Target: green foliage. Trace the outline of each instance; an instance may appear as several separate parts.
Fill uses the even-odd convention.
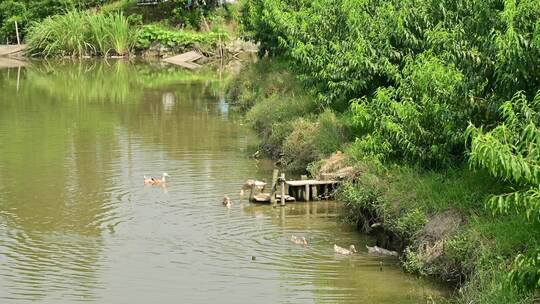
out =
[[[426,213],[417,208],[418,209],[413,209],[407,212],[401,216],[395,221],[393,230],[399,235],[407,239],[411,238],[423,228],[427,222],[427,218]]]
[[[518,254],[514,260],[513,268],[510,272],[509,277],[510,281],[514,283],[518,288],[525,290],[532,290],[536,289],[540,287],[540,251],[538,250],[528,254]]]
[[[383,159],[394,157],[404,158],[412,162],[416,162],[427,167],[448,166],[457,161],[462,150],[464,126],[460,122],[466,120],[470,115],[471,107],[464,106],[465,95],[462,86],[463,75],[452,66],[448,66],[436,57],[420,55],[416,60],[406,60],[406,64],[403,70],[403,77],[400,81],[397,89],[391,88],[379,88],[372,99],[363,98],[352,104],[353,119],[356,123],[368,136],[361,138],[355,143],[364,155],[373,155]]]
[[[268,117],[270,121],[280,121],[279,125],[268,123],[281,142],[284,138],[291,151],[300,155],[308,147],[316,153],[316,135],[337,128],[336,134],[343,134],[342,141],[353,140],[346,150],[363,168],[356,185],[346,184],[341,189],[348,211],[348,219],[354,222],[368,222],[375,219],[393,233],[412,238],[429,216],[451,208],[473,221],[462,233],[442,243],[437,249],[444,253],[444,261],[432,269],[412,248],[407,263],[429,274],[448,272],[448,277],[456,277],[452,269],[467,275],[468,280],[458,301],[487,303],[534,302],[539,277],[537,224],[540,220],[540,154],[537,147],[540,142],[540,98],[537,92],[540,86],[540,6],[537,0],[379,0],[245,0],[241,18],[242,27],[246,36],[260,43],[261,54],[277,55],[286,59],[316,103],[308,118],[296,121],[305,128],[287,139],[282,135],[294,129],[290,122]],[[339,123],[322,130],[324,116],[317,116],[322,109],[331,109]],[[249,107],[262,95],[254,85],[243,102]],[[478,172],[460,169],[468,156],[471,167],[485,169]],[[331,141],[326,151],[344,146]],[[375,164],[386,164],[386,170],[372,170]],[[480,224],[474,221],[478,216],[486,222]],[[271,106],[258,114],[270,113]],[[472,151],[466,155],[467,143]]]
[[[238,17],[235,15],[238,8],[236,4],[229,4],[221,5],[219,0],[171,0],[159,2],[155,5],[143,6],[134,6],[125,10],[131,14],[137,14],[141,15],[144,22],[148,24],[162,22],[176,28],[187,30],[207,30],[212,27],[212,23],[221,23],[216,21],[221,18],[225,21],[234,20]]]
[[[39,23],[33,23],[30,28],[27,40],[29,46],[28,53],[34,56],[42,56],[46,57],[57,56],[72,56],[76,57],[85,56],[106,56],[110,54],[123,55],[128,55],[132,50],[138,35],[138,30],[130,25],[126,17],[121,13],[116,13],[108,14],[71,11],[65,14],[49,17]]]
[[[308,114],[314,110],[315,106],[314,102],[308,97],[288,97],[277,95],[271,95],[257,102],[247,114],[247,118],[250,123],[261,136],[263,143],[262,149],[272,155],[277,156],[282,152],[285,140],[295,129],[294,122],[297,118]],[[299,139],[304,135],[297,134]],[[310,136],[314,135],[310,131]]]
[[[494,176],[505,180],[514,185],[512,191],[499,195],[494,195],[488,200],[487,205],[494,213],[506,214],[513,212],[520,214],[525,214],[528,220],[534,222],[540,222],[540,165],[540,128],[540,93],[530,102],[523,92],[518,92],[512,99],[502,104],[500,110],[503,122],[492,130],[486,131],[471,124],[466,131],[471,138],[471,149],[469,161],[471,166],[484,169]],[[534,251],[527,255],[520,254],[515,258],[514,265],[509,277],[516,287],[525,289],[540,288],[540,261],[538,252]]]
[[[357,150],[370,156],[375,155],[383,160],[401,158],[428,168],[441,168],[450,166],[463,159],[464,145],[463,131],[469,120],[475,124],[491,124],[496,122],[495,108],[518,90],[524,90],[529,96],[540,86],[540,73],[537,69],[540,49],[540,26],[537,21],[540,16],[540,7],[535,0],[516,1],[510,0],[447,0],[439,1],[417,0],[384,0],[380,1],[356,0],[246,0],[241,19],[243,28],[247,36],[260,43],[262,53],[282,55],[292,61],[291,65],[317,98],[320,106],[328,106],[339,112],[347,111],[351,102],[359,128]]]
[[[511,211],[524,212],[529,220],[540,221],[540,197],[538,185],[540,184],[540,128],[540,93],[530,103],[522,92],[515,95],[513,99],[504,103],[499,109],[504,122],[489,131],[470,125],[467,131],[471,138],[471,150],[469,160],[471,166],[485,169],[494,176],[505,180],[515,185],[516,191],[492,197],[487,204],[493,212],[506,213]]]
[[[27,27],[33,22],[38,22],[49,16],[65,13],[70,10],[82,10],[102,5],[113,1],[111,0],[0,0],[0,41],[5,42],[7,38],[10,42],[15,42],[15,30],[14,21],[18,21],[19,30],[22,38],[26,35]]]
[[[302,118],[300,118],[293,122],[291,132],[287,135],[283,144],[283,151],[286,165],[290,170],[297,171],[301,171],[305,170],[308,164],[317,160],[319,156],[315,148],[316,144],[315,137],[318,131],[318,125]]]
[[[184,49],[188,47],[198,46],[201,48],[213,48],[221,41],[227,41],[229,38],[228,33],[219,28],[207,33],[196,32],[190,31],[169,29],[159,25],[153,24],[143,26],[137,38],[137,48],[144,49],[149,48],[154,43],[160,43],[172,48]]]

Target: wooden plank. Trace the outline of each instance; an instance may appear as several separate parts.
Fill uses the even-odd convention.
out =
[[[341,181],[327,180],[329,181],[311,180],[299,180],[295,181],[286,181],[286,184],[290,186],[296,187],[300,186],[313,185],[326,185],[339,184],[340,182]]]
[[[21,44],[23,45],[0,45],[0,56],[6,56],[11,55],[22,52],[23,51],[26,49],[27,45]]]

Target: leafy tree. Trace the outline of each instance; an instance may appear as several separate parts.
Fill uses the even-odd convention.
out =
[[[540,92],[529,102],[524,92],[517,92],[512,99],[502,104],[500,111],[503,122],[491,130],[487,131],[482,127],[468,126],[467,133],[471,139],[471,148],[469,160],[471,166],[488,170],[492,175],[513,185],[511,192],[492,196],[487,203],[488,208],[495,213],[505,214],[511,212],[525,214],[528,221],[540,222]],[[511,281],[519,288],[530,289],[540,287],[540,250],[534,250],[528,254],[521,254],[516,257],[510,276]]]

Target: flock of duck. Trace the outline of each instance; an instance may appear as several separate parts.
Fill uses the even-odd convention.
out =
[[[144,184],[147,185],[161,186],[165,186],[167,182],[167,178],[170,177],[167,173],[163,173],[161,178],[159,178],[144,176]],[[377,255],[394,256],[398,257],[398,253],[396,251],[392,251],[376,246],[371,247],[366,245],[367,250],[368,248],[368,253]],[[335,253],[342,255],[352,255],[358,252],[357,251],[354,245],[350,245],[348,249],[341,247],[336,244],[335,243],[333,247]],[[290,241],[295,244],[300,245],[307,246],[308,244],[307,239],[303,236],[299,236],[291,235]],[[243,196],[245,190],[251,189],[262,185],[258,185],[256,180],[247,180],[239,194]],[[222,203],[225,207],[230,208],[232,207],[233,203],[229,196],[225,195],[223,199]]]
[[[368,248],[368,253],[376,255],[391,256],[398,256],[398,253],[396,251],[392,251],[376,246],[371,247],[366,245],[367,250]],[[350,255],[354,254],[358,252],[354,245],[350,245],[348,249],[339,246],[334,244],[333,248],[335,253],[343,255]],[[294,243],[294,244],[306,246],[308,245],[307,239],[303,236],[298,236],[292,235],[290,241]]]

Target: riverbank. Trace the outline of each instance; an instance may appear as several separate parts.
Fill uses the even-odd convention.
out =
[[[43,57],[47,58],[70,57],[76,58],[99,57],[128,57],[165,58],[194,50],[207,58],[217,58],[224,60],[235,58],[242,52],[256,52],[257,48],[254,44],[238,39],[237,27],[238,9],[236,4],[219,4],[211,2],[200,4],[182,4],[177,1],[165,2],[157,2],[153,5],[138,6],[136,1],[108,1],[103,5],[96,4],[83,9],[71,8],[57,14],[47,16],[38,22],[30,22],[16,32],[28,46],[25,51],[26,56],[38,58]]]
[[[360,231],[377,236],[377,245],[387,248],[400,251],[402,265],[407,271],[437,279],[456,286],[455,293],[450,302],[461,303],[532,303],[538,299],[535,293],[524,292],[514,288],[507,281],[508,272],[512,270],[514,257],[524,250],[538,246],[540,238],[536,224],[528,222],[521,214],[493,215],[485,206],[485,202],[491,195],[509,191],[509,186],[481,170],[475,171],[463,166],[445,170],[432,171],[413,165],[395,162],[382,162],[374,158],[368,158],[354,143],[358,128],[354,123],[350,112],[338,113],[317,105],[316,96],[305,87],[300,79],[288,69],[290,62],[277,58],[267,58],[256,64],[245,68],[230,84],[228,94],[232,105],[245,114],[247,121],[258,133],[261,140],[258,147],[287,168],[294,171],[310,171],[314,176],[327,158],[337,151],[344,151],[343,166],[354,167],[352,178],[342,188],[339,195],[346,205],[345,220],[356,225]]]

